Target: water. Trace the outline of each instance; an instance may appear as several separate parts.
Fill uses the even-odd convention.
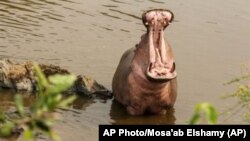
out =
[[[97,0],[17,0],[13,1],[7,0],[0,0],[0,58],[9,58],[20,61],[33,60],[43,63],[49,63],[59,65],[67,69],[76,74],[86,74],[91,76],[108,88],[111,88],[111,80],[119,60],[124,51],[138,43],[141,35],[146,31],[140,19],[141,14],[146,10],[153,8],[167,8],[172,10],[175,15],[175,20],[172,25],[168,27],[165,33],[166,38],[173,48],[177,66],[178,78],[178,95],[177,102],[174,109],[175,112],[170,112],[168,116],[154,116],[134,117],[128,116],[122,107],[111,100],[107,100],[82,98],[78,99],[73,106],[71,111],[62,112],[64,118],[63,122],[58,124],[59,131],[65,140],[69,139],[82,140],[86,138],[89,140],[97,140],[98,124],[126,124],[130,123],[145,124],[185,124],[192,114],[194,106],[197,102],[207,101],[212,103],[221,111],[225,110],[236,103],[234,99],[221,99],[220,97],[227,93],[232,91],[233,87],[223,86],[224,83],[241,74],[240,65],[245,64],[250,65],[250,4],[249,0],[222,0],[218,1],[214,0],[207,1],[193,0],[188,0],[184,1],[178,0],[173,1],[167,0]],[[223,124],[231,123],[232,124],[244,123],[241,116],[237,115],[227,120],[221,115],[219,122]],[[2,105],[12,99],[9,92],[1,92],[0,96]]]

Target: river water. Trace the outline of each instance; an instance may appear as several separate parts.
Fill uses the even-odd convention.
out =
[[[64,120],[56,126],[61,130],[58,130],[64,140],[97,140],[98,136],[98,124],[186,124],[188,120],[191,116],[196,103],[206,101],[212,103],[221,112],[236,104],[235,99],[221,99],[222,96],[233,90],[233,86],[223,86],[224,83],[241,74],[241,64],[250,65],[250,0],[211,0],[207,1],[195,0],[177,0],[173,1],[167,0],[75,0],[0,0],[0,58],[8,58],[20,61],[34,60],[43,63],[48,63],[55,64],[67,69],[76,74],[85,74],[91,76],[106,87],[111,89],[111,80],[122,53],[139,42],[141,35],[146,31],[140,19],[142,12],[149,9],[156,8],[171,9],[175,15],[175,21],[165,30],[165,37],[173,48],[176,61],[178,77],[178,96],[174,111],[172,111],[166,116],[154,116],[132,117],[127,115],[123,108],[112,100],[90,99],[82,97],[77,100],[74,104],[71,111],[62,112]],[[222,115],[218,122],[222,124],[232,124],[245,123],[240,115],[233,116],[227,119]],[[13,92],[6,92],[2,91],[0,100],[3,105],[12,99]]]

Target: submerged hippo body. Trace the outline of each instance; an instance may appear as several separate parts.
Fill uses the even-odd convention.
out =
[[[172,50],[169,45],[169,44],[165,42],[163,35],[163,31],[170,23],[173,19],[173,13],[168,10],[164,10],[158,9],[156,10],[152,10],[145,12],[142,16],[143,22],[147,29],[147,34],[142,35],[140,43],[135,47],[128,50],[124,53],[121,59],[113,78],[112,87],[114,96],[116,100],[125,106],[129,114],[134,115],[141,115],[145,113],[162,114],[166,113],[166,109],[173,106],[175,102],[177,94],[177,86],[175,66]]]

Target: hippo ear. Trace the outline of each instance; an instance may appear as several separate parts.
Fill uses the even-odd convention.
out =
[[[170,24],[173,20],[174,18],[174,16],[173,12],[169,10],[165,10],[164,14],[167,18]]]
[[[143,13],[142,16],[142,21],[145,27],[147,28],[148,26],[146,23],[146,15],[148,11],[147,11]]]

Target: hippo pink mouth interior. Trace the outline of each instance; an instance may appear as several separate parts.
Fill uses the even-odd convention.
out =
[[[156,80],[165,80],[172,79],[176,76],[175,67],[173,59],[173,56],[170,56],[168,52],[169,52],[169,47],[166,46],[164,38],[164,29],[169,25],[173,18],[173,16],[171,12],[167,10],[152,10],[143,14],[143,22],[146,27],[148,32],[149,46],[149,63],[146,74],[150,78]]]

